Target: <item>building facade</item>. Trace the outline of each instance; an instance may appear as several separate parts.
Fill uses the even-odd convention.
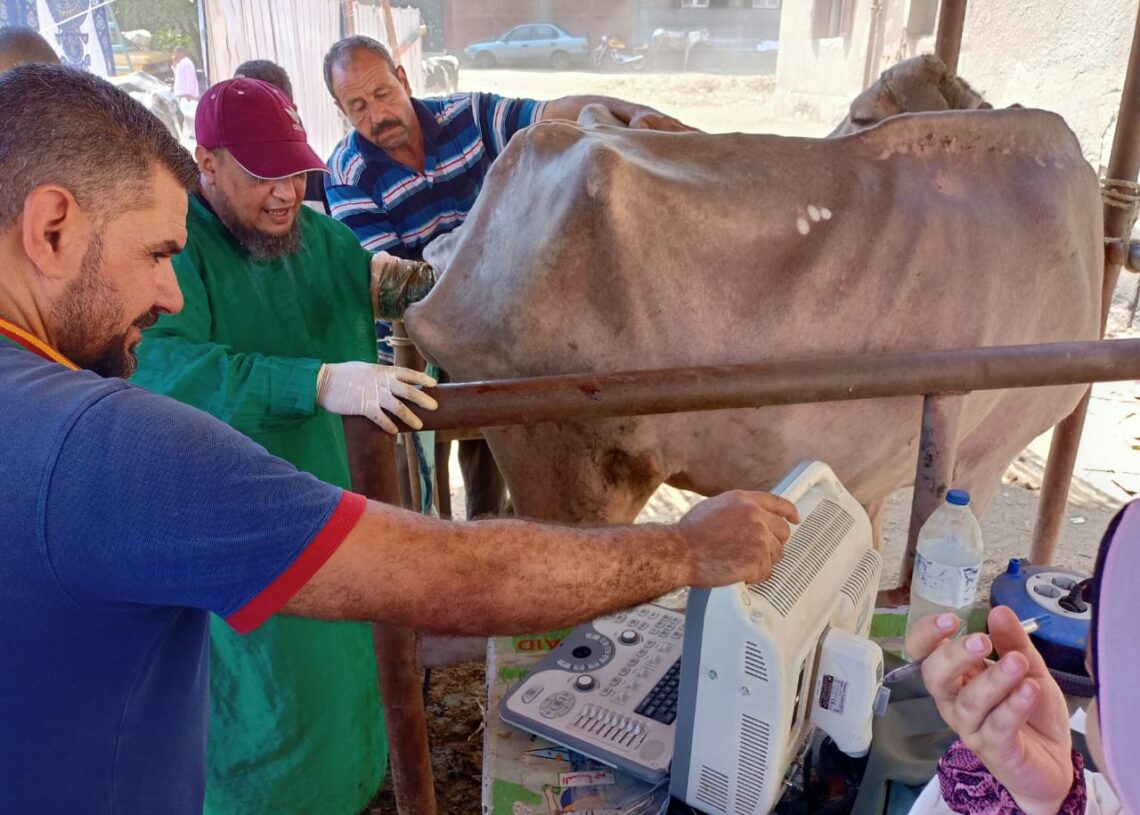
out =
[[[496,38],[515,25],[536,21],[553,22],[573,34],[586,36],[593,45],[603,33],[618,35],[633,43],[649,43],[655,29],[690,31],[705,29],[710,33],[706,45],[693,50],[690,60],[690,70],[731,70],[769,72],[775,70],[775,48],[780,32],[781,0],[438,0],[441,6],[443,37],[447,50],[458,54],[471,42]],[[666,54],[660,68],[681,68],[681,54]]]

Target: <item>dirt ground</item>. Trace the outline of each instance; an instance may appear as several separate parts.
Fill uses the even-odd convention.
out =
[[[602,94],[643,102],[709,132],[766,132],[800,136],[821,136],[831,129],[830,123],[780,119],[772,116],[772,76],[726,76],[706,74],[596,74],[585,72],[481,70],[461,68],[461,90],[490,91],[505,95],[545,99],[576,93]],[[1095,385],[1055,563],[1082,572],[1091,572],[1100,535],[1117,509],[1140,492],[1140,382],[1120,382]],[[482,663],[434,671],[428,701],[429,726],[440,815],[465,815],[479,811],[481,788],[481,734],[485,681]],[[1009,468],[1000,491],[981,523],[987,551],[982,594],[1011,557],[1027,556],[1050,437],[1048,433],[1031,444]],[[884,521],[884,587],[895,585],[906,537],[911,491],[907,488],[890,497]],[[676,520],[701,497],[663,486],[642,512],[639,521],[662,522]],[[451,462],[452,507],[463,508],[462,481],[454,455]],[[395,815],[389,783],[375,801],[372,815]],[[1109,336],[1140,336],[1137,332],[1116,325]]]
[[[773,115],[773,95],[776,77],[770,75],[729,75],[694,73],[614,73],[579,71],[564,72],[460,68],[460,90],[491,92],[506,96],[541,99],[551,99],[574,94],[599,94],[646,104],[707,132],[768,132],[799,136],[817,136],[826,134],[831,128],[828,124],[796,119],[779,119]]]

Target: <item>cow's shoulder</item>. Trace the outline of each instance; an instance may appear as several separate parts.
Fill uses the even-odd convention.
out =
[[[1050,111],[1027,108],[1009,108],[998,110],[963,110],[915,113],[890,117],[879,124],[858,133],[834,139],[834,143],[864,145],[867,149],[898,153],[912,150],[944,152],[953,155],[983,154],[1044,156],[1084,160],[1078,139],[1061,116]]]

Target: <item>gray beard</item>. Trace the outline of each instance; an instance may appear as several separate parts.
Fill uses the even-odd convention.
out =
[[[280,235],[268,234],[256,229],[246,227],[241,224],[233,211],[223,199],[214,203],[214,208],[219,218],[238,244],[248,251],[254,260],[270,260],[287,256],[299,251],[302,244],[300,225],[300,212],[295,219],[289,231]]]

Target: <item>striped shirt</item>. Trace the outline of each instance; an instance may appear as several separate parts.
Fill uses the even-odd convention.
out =
[[[545,103],[524,99],[508,99],[491,94],[469,93],[411,101],[423,131],[425,161],[423,173],[389,158],[383,150],[353,131],[338,145],[328,162],[331,172],[324,181],[331,215],[352,229],[363,247],[373,253],[383,250],[400,257],[421,260],[423,249],[433,238],[459,227],[472,207],[490,166],[516,132],[540,119]]]

